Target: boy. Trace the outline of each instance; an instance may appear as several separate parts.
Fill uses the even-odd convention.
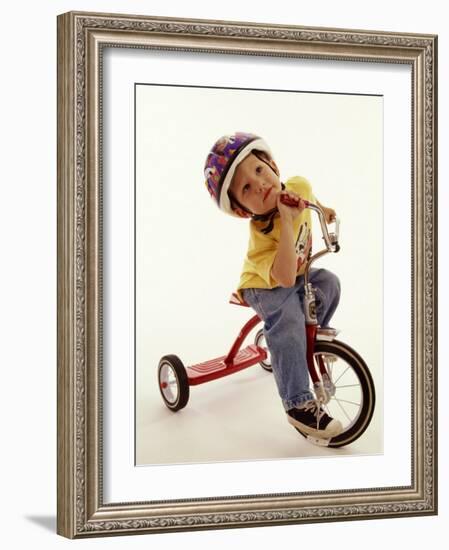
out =
[[[230,136],[224,136],[215,143],[207,158],[205,168],[206,184],[212,197],[223,211],[236,217],[251,218],[249,246],[238,289],[239,298],[251,306],[264,321],[264,333],[270,353],[273,373],[289,422],[304,433],[320,438],[332,438],[342,431],[341,423],[327,415],[310,391],[306,354],[305,320],[302,305],[304,290],[303,273],[312,247],[311,216],[302,199],[317,203],[323,210],[328,224],[335,216],[334,210],[322,206],[314,197],[309,183],[302,177],[290,178],[285,185],[280,181],[280,172],[265,141],[252,134],[240,132]],[[310,271],[310,281],[317,290],[317,317],[321,326],[327,326],[339,302],[340,286],[336,276],[323,268]],[[298,207],[287,206],[280,201],[283,194],[299,200]]]

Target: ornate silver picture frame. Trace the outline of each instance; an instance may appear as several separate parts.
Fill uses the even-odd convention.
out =
[[[58,17],[58,517],[57,532],[68,538],[275,525],[314,522],[430,515],[437,513],[437,126],[437,36],[431,35],[336,29],[92,13],[69,12]],[[410,68],[410,144],[409,182],[409,251],[411,260],[408,272],[411,279],[410,311],[400,312],[408,318],[410,348],[403,351],[410,381],[402,390],[410,402],[409,424],[400,428],[410,432],[410,444],[406,451],[410,483],[381,485],[360,484],[350,487],[272,492],[260,480],[260,489],[249,494],[187,495],[182,486],[173,497],[173,490],[164,497],[156,496],[149,483],[145,498],[105,499],[107,485],[114,474],[107,463],[109,448],[103,445],[108,412],[104,405],[106,389],[104,385],[108,356],[105,352],[104,331],[109,295],[103,291],[108,274],[104,259],[104,247],[111,220],[104,224],[108,198],[103,145],[105,128],[104,95],[109,84],[104,77],[104,55],[112,49],[138,55],[144,52],[189,52],[207,57],[236,55],[248,62],[256,58],[314,60],[331,63],[380,64],[394,68],[399,65]]]

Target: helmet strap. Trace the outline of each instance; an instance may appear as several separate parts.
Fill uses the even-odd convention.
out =
[[[262,233],[267,234],[271,232],[274,227],[274,218],[279,209],[275,208],[264,214],[260,215],[253,215],[252,217],[254,221],[268,222],[266,226],[260,230]],[[285,188],[285,184],[281,183],[282,190],[286,189]]]
[[[228,190],[228,195],[231,201],[231,204],[236,206],[248,214],[252,217],[254,214],[246,207],[239,202],[232,192]]]

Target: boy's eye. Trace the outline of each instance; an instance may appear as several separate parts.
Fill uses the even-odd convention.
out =
[[[244,193],[249,190],[250,186],[249,184],[245,184],[242,190],[243,192]]]
[[[258,174],[262,172],[263,168],[263,167],[264,166],[260,165],[256,167],[256,173],[258,173]]]

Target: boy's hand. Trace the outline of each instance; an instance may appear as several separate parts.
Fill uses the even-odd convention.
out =
[[[283,190],[277,196],[277,207],[281,217],[280,230],[280,236],[275,259],[271,270],[271,274],[273,278],[280,286],[288,288],[293,286],[296,280],[297,264],[297,257],[295,244],[296,240],[296,236],[294,231],[293,222],[301,213],[305,207],[304,201],[296,194],[292,192]],[[288,197],[291,199],[297,201],[298,205],[294,207],[283,204],[280,198],[284,196]]]
[[[317,202],[318,206],[322,209],[325,217],[326,223],[329,224],[335,221],[336,219],[336,213],[334,209],[323,206],[318,200]]]
[[[278,193],[277,200],[277,207],[281,218],[281,222],[293,222],[300,214],[305,208],[305,204],[301,198],[297,194],[290,191],[282,191]],[[281,196],[287,196],[293,199],[298,201],[298,207],[287,206],[281,202]]]
[[[335,221],[336,217],[336,213],[334,209],[325,207],[322,208],[325,216],[326,223],[329,224]]]

